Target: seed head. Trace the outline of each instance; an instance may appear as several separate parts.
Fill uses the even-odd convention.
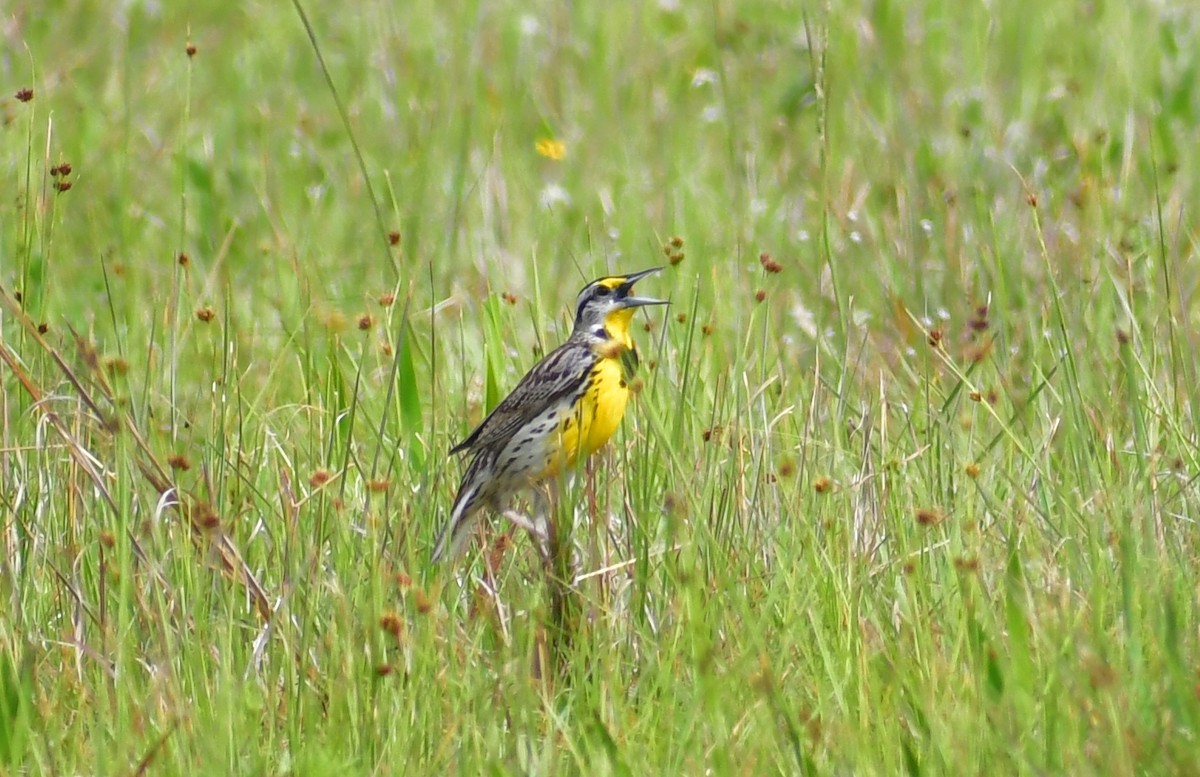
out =
[[[403,621],[397,612],[387,612],[380,617],[380,628],[399,643],[403,633]]]
[[[945,517],[941,511],[935,508],[918,508],[914,514],[919,525],[928,527],[936,525],[942,522]]]
[[[761,265],[766,272],[772,274],[780,273],[783,269],[781,264],[780,264],[771,257],[769,253],[764,252],[760,254],[759,260]]]

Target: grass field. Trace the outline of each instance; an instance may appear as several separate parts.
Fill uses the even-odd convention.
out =
[[[0,532],[0,774],[80,774],[1200,774],[1200,468],[1196,210],[1200,164],[1200,20],[1185,2],[774,3],[305,2],[316,48],[291,3],[55,1],[0,10]],[[560,491],[559,520],[574,523],[580,616],[553,666],[544,663],[550,600],[529,538],[497,522],[459,565],[432,567],[428,557],[464,466],[446,453],[539,357],[567,336],[574,294],[590,278],[666,264],[638,290],[673,302],[638,314],[644,385],[612,444]]]

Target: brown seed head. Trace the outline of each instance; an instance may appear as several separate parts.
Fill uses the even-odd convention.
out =
[[[714,330],[714,325],[707,323],[701,326],[701,331],[704,336],[709,336],[713,334]]]
[[[604,359],[618,359],[627,349],[625,345],[619,341],[615,340],[609,340],[597,346],[596,351],[597,355]]]
[[[935,508],[918,508],[914,514],[919,525],[924,526],[933,526],[939,524],[944,520],[944,516],[942,512]]]
[[[796,465],[791,459],[786,459],[781,462],[778,468],[778,475],[783,478],[790,478],[796,473]]]
[[[754,295],[756,302],[760,303],[766,300],[766,291],[762,289],[758,289]]]
[[[399,642],[403,633],[403,621],[399,614],[395,612],[385,612],[380,619],[380,626],[383,631]]]
[[[366,331],[370,330],[374,323],[372,316],[369,314],[365,313],[359,316],[357,325],[359,330]]]
[[[817,494],[824,494],[828,493],[832,490],[833,484],[832,480],[827,476],[821,476],[816,479],[812,485]]]
[[[973,479],[978,477],[981,471],[980,465],[972,461],[965,466],[964,471],[967,476]]]
[[[510,292],[506,291],[501,294],[502,300],[507,304],[511,306],[516,305],[518,298]]]
[[[195,314],[198,320],[205,323],[211,322],[215,316],[215,311],[210,307],[205,306],[196,310]]]
[[[388,241],[390,245],[395,246],[399,244],[401,239],[401,234],[398,230],[393,230],[388,233]]]
[[[38,324],[37,329],[39,333],[44,335],[49,332],[49,327],[47,323],[43,322]]]
[[[764,252],[760,254],[759,260],[761,265],[766,272],[772,274],[776,274],[782,272],[782,265],[781,265],[771,257],[769,253]]]
[[[962,573],[973,573],[978,571],[979,565],[978,557],[959,557],[954,560],[954,565],[957,570]]]
[[[167,463],[173,470],[185,471],[189,470],[191,466],[189,460],[183,454],[173,454],[167,457]]]
[[[414,604],[418,612],[422,614],[427,614],[433,610],[433,602],[422,588],[414,591]]]
[[[389,307],[395,302],[395,294],[391,292],[383,292],[378,299],[378,304],[383,307]]]
[[[368,490],[374,493],[382,493],[387,491],[390,486],[390,481],[386,479],[376,479],[368,482]]]
[[[71,181],[63,179],[60,179],[54,182],[53,186],[60,194],[70,190],[73,185]]]
[[[309,482],[312,487],[318,487],[322,486],[332,478],[332,474],[327,470],[323,469],[319,469],[312,474],[309,479]]]
[[[18,101],[23,103],[31,101],[34,96],[34,91],[30,88],[21,88],[15,93],[15,97]]]
[[[674,236],[667,241],[663,247],[663,252],[671,266],[675,266],[682,262],[685,257],[685,253],[683,249],[684,243],[682,237]]]
[[[193,43],[189,41],[186,45],[185,49],[186,55],[190,58],[194,57],[198,51],[197,46]]]
[[[177,257],[177,263],[181,266],[187,268],[190,264],[190,257],[186,253],[180,252]]]
[[[197,524],[203,529],[207,531],[214,531],[220,527],[220,518],[209,505],[205,504],[198,507],[198,511]]]

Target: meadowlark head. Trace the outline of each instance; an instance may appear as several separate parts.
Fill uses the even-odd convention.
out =
[[[664,300],[633,296],[633,286],[637,281],[663,269],[659,267],[627,275],[603,277],[588,284],[578,294],[574,328],[576,332],[584,332],[606,339],[611,336],[627,341],[629,323],[636,308],[649,305],[669,304]]]

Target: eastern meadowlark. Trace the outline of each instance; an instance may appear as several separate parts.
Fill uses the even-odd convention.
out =
[[[459,555],[463,550],[477,514],[485,508],[498,512],[516,492],[555,476],[600,449],[615,432],[624,414],[639,356],[630,334],[630,322],[637,307],[663,304],[667,301],[633,296],[633,285],[661,267],[627,275],[604,277],[587,284],[578,294],[573,331],[567,340],[533,367],[472,433],[449,452],[471,454],[471,460],[462,479],[448,521],[435,543],[433,561]],[[504,515],[533,531],[532,525],[508,511]]]

